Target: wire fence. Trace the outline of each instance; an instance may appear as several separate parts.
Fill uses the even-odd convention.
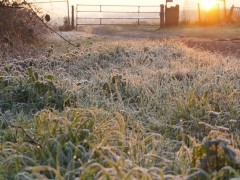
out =
[[[234,21],[236,21],[240,22],[240,7],[234,7],[233,10],[233,17],[232,17]]]
[[[191,23],[208,23],[206,24],[216,23],[220,22],[224,20],[224,5],[223,1],[217,1],[216,3],[209,7],[206,7],[206,6],[203,0],[197,1],[191,1],[185,0],[181,8],[180,15],[180,21],[184,23],[184,22]]]

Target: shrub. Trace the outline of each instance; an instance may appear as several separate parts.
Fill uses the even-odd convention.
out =
[[[59,27],[59,30],[62,31],[68,31],[72,30],[72,27],[70,26],[70,22],[68,18],[69,17],[64,17],[64,21],[63,25]]]
[[[50,17],[49,15],[45,15],[41,18],[37,17],[36,13],[41,13],[40,9],[36,7],[32,7],[24,1],[20,2],[16,1],[11,2],[5,1],[0,1],[0,38],[1,36],[0,43],[0,49],[6,54],[0,54],[0,60],[6,60],[8,57],[17,58],[18,56],[26,58],[26,55],[30,56],[28,44],[34,42],[44,34],[46,34],[48,31],[41,21],[48,21]]]

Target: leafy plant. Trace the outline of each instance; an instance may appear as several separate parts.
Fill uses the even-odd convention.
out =
[[[219,171],[225,166],[229,166],[236,170],[239,165],[239,161],[237,158],[237,149],[232,148],[228,145],[229,141],[228,139],[223,139],[223,137],[219,136],[216,135],[221,133],[217,132],[210,132],[209,136],[204,139],[202,144],[194,146],[193,151],[193,161],[192,163],[194,167],[198,166],[198,167],[207,172],[211,173],[215,171]]]

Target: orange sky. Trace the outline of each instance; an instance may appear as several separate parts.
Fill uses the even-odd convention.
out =
[[[165,2],[165,0],[151,0],[145,1],[147,0],[69,0],[70,4],[93,4],[102,5],[111,4],[111,5],[115,4],[120,5],[125,4],[130,5],[128,4],[137,5],[155,5],[164,4]],[[205,0],[203,0],[173,0],[173,3],[168,3],[171,5],[179,4],[180,5],[184,3],[185,2],[187,2],[191,4],[200,2]],[[240,6],[240,0],[226,0],[227,6],[230,6],[234,4],[237,6]],[[221,2],[221,0],[214,0],[217,1]],[[207,1],[212,1],[210,0],[206,0]]]
[[[69,6],[73,5],[76,7],[77,4],[85,4],[104,5],[156,5],[165,4],[165,0],[147,0],[149,1],[143,0],[68,0],[69,2]],[[48,13],[53,16],[58,17],[67,16],[68,13],[67,8],[67,0],[33,0],[36,1],[41,1],[39,2],[48,1],[46,2],[52,1],[50,2],[59,1],[64,1],[60,3],[45,3],[40,5],[40,7],[42,7],[46,13]],[[183,9],[197,9],[197,5],[199,1],[201,4],[201,8],[204,8],[204,1],[207,5],[209,1],[215,1],[215,3],[219,3],[222,8],[223,6],[223,1],[221,0],[173,0],[173,3],[168,3],[168,6],[174,6],[177,4],[181,5],[180,6],[180,10]],[[226,0],[226,4],[228,9],[233,5],[237,6],[235,7],[240,7],[240,0]],[[209,7],[205,7],[206,8],[210,8]],[[71,14],[71,9],[70,12]]]

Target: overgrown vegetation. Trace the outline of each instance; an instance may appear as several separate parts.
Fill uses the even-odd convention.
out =
[[[30,43],[32,44],[48,32],[48,28],[42,23],[50,21],[50,16],[47,14],[43,14],[39,18],[37,14],[41,13],[40,9],[25,1],[16,1],[0,0],[0,59],[5,61],[7,57],[15,58],[16,59],[20,59],[29,57],[34,56],[35,50],[31,47]]]
[[[240,84],[240,60],[233,57],[224,57],[188,48],[179,39],[159,40],[151,40],[147,39],[135,41],[107,40],[97,41],[89,38],[81,41],[81,47],[73,48],[57,43],[50,45],[40,59],[31,59],[5,62],[1,67],[0,86],[1,127],[0,136],[0,179],[169,179],[213,179],[217,180],[224,179],[239,178],[239,152],[240,98],[239,94]]]

